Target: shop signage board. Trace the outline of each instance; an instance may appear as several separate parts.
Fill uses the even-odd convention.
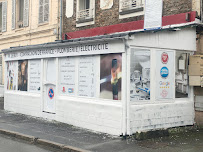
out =
[[[161,0],[145,0],[145,13],[144,17],[145,15],[144,22],[144,28],[145,30],[156,29],[160,29],[162,25],[162,13],[163,1]]]
[[[174,87],[175,87],[174,81],[175,77],[174,68],[174,52],[172,51],[157,51],[156,58],[156,67],[157,65],[156,72],[156,79],[157,77],[156,84],[156,99],[161,99],[159,100],[166,99],[174,99],[175,95]]]
[[[121,41],[114,41],[110,42],[102,41],[103,42],[91,43],[84,43],[72,45],[63,46],[55,48],[51,48],[33,49],[29,49],[20,51],[16,51],[5,53],[7,52],[4,53],[5,61],[19,60],[28,59],[46,58],[55,57],[75,56],[88,55],[100,54],[119,53],[125,52],[125,47],[123,42]]]

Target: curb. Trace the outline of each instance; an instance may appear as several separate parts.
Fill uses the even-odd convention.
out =
[[[36,137],[23,134],[16,132],[6,130],[2,129],[0,129],[0,134],[4,135],[18,139],[22,140],[31,144],[33,144],[37,146],[40,146],[50,148],[56,150],[58,150],[60,152],[91,152],[89,151],[78,148],[70,146],[65,145],[50,141],[44,139],[40,139]]]

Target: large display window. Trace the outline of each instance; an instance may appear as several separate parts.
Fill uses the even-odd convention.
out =
[[[176,63],[175,69],[176,67],[175,72],[175,97],[178,98],[187,98],[188,96],[189,91],[188,76],[188,71],[189,57],[190,53],[185,52],[181,51],[176,51],[176,58],[175,58],[176,60],[175,65]]]
[[[29,73],[29,79],[28,77],[29,82],[29,86],[28,84],[29,88],[28,91],[31,92],[36,93],[40,93],[41,87],[41,60],[39,59],[37,60],[29,60],[28,64],[29,70],[28,69]]]
[[[76,72],[75,68],[76,62],[75,57],[68,57],[64,58],[60,58],[59,61],[59,90],[60,94],[67,95],[75,95],[75,70]]]
[[[19,61],[18,62],[18,90],[23,91],[27,91],[28,81],[28,60],[21,60]]]
[[[18,68],[18,61],[10,61],[6,63],[7,69],[7,74],[6,78],[7,86],[7,90],[16,90],[17,88],[17,84],[18,78],[17,80],[18,76],[18,70],[17,72]]]
[[[139,49],[131,49],[130,66],[130,100],[133,101],[150,100],[150,60],[151,62],[150,57],[151,57],[150,52],[149,50]]]

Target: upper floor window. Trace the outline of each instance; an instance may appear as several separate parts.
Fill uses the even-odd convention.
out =
[[[93,3],[94,5],[94,0],[78,0],[77,15],[77,23],[81,23],[92,22],[94,19],[93,20],[94,16],[94,10]]]
[[[119,14],[121,15],[134,14],[132,13],[136,14],[135,13],[139,12],[143,12],[144,10],[144,0],[120,0],[120,9]],[[132,15],[134,16],[136,15]]]
[[[7,29],[7,2],[0,2],[0,32],[5,32]]]
[[[12,29],[20,28],[28,26],[29,22],[29,0],[12,0]]]
[[[39,0],[39,24],[44,23],[49,21],[49,0]]]

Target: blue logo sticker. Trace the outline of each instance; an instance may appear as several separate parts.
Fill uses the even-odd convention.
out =
[[[167,78],[169,74],[169,71],[167,67],[162,67],[160,71],[160,74],[162,78]]]

